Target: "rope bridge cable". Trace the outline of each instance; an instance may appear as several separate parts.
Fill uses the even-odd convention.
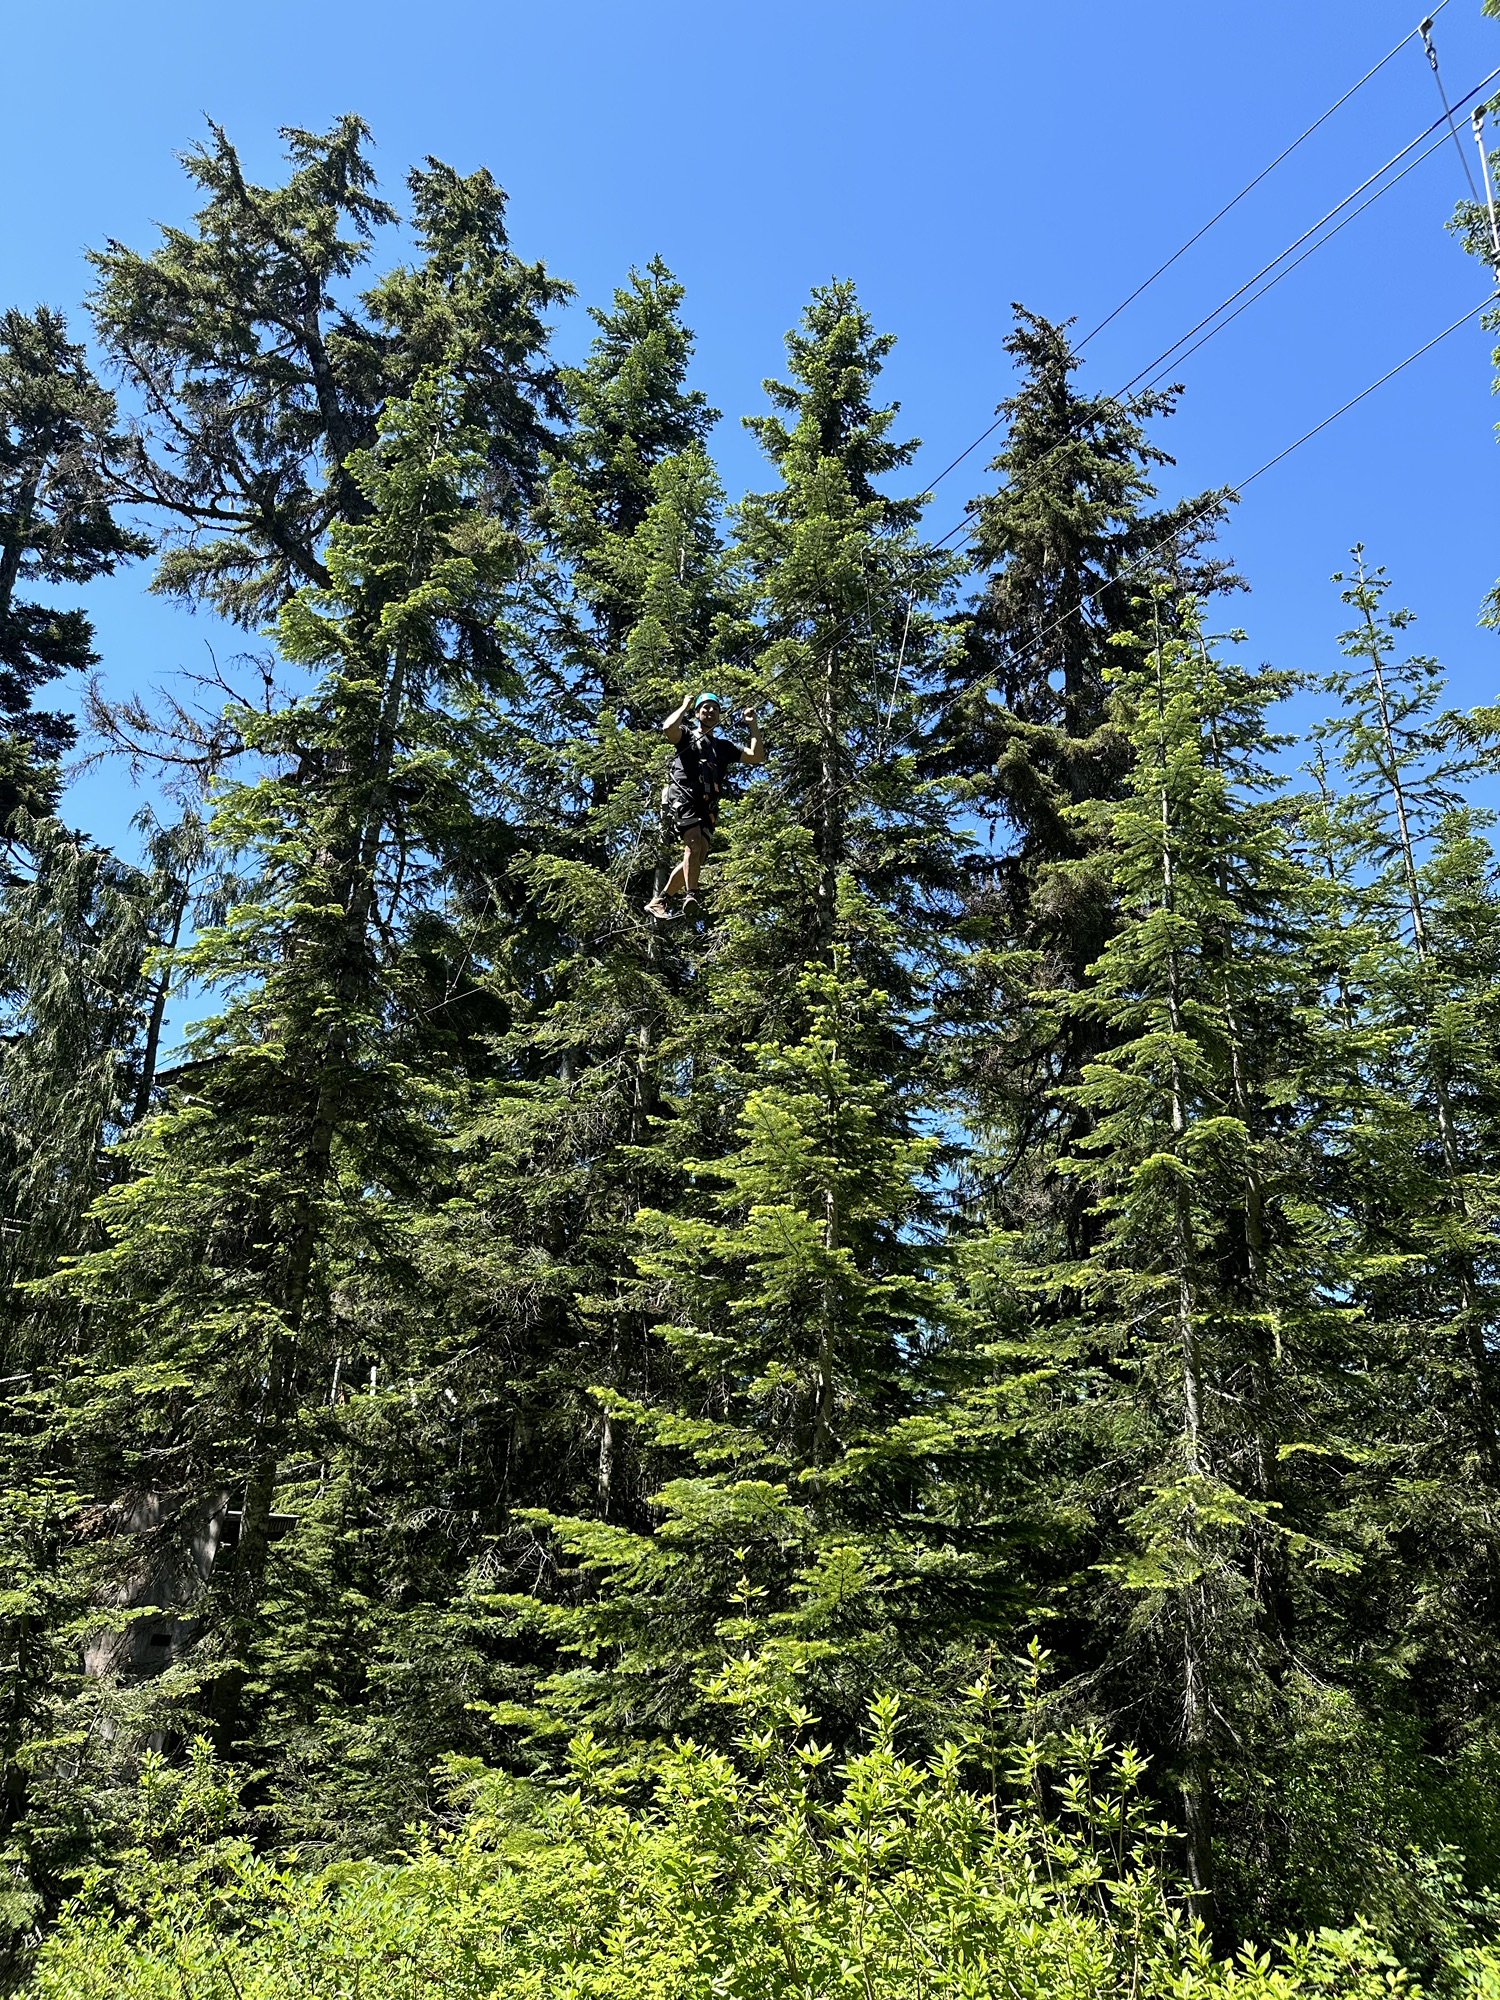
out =
[[[1409,32],[1255,176],[1076,344],[1079,353],[1106,327],[1190,250],[1415,38],[1430,27],[1449,0],[1439,0],[1422,25]],[[928,483],[931,491],[1003,425],[1004,417],[998,417]]]
[[[1304,262],[1322,248],[1345,227],[1404,178],[1445,146],[1448,134],[1439,134],[1425,150],[1417,155],[1398,173],[1346,214],[1329,231],[1268,279],[1261,287],[1185,349],[1176,354],[1168,368],[1160,370],[1146,386],[1153,387],[1204,346]]]
[[[1220,490],[1188,512],[1169,535],[1091,592],[1083,594],[1075,611],[1051,622],[1011,664],[1024,665],[1048,638],[1067,624],[1070,617],[1098,599],[1107,590],[1141,572],[1174,543],[1196,515],[1206,514],[1228,495],[1238,495],[1423,356],[1462,327],[1500,303],[1500,286],[1422,345],[1234,485]],[[951,532],[974,532],[969,524],[962,522]]]
[[[1425,39],[1435,19],[1448,1],[1439,0],[1430,15],[1416,28],[1403,37],[1297,137],[1138,286],[1079,342],[1077,348],[1080,352],[1122,312],[1139,297],[1221,220],[1226,216],[1414,39],[1421,34]]]

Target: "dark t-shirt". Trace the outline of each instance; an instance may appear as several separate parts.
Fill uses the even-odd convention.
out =
[[[684,730],[668,769],[669,802],[678,817],[697,814],[710,826],[715,822],[727,772],[743,758],[738,746],[689,724]]]

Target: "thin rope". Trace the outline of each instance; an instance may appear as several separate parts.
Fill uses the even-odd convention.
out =
[[[1423,30],[1429,28],[1448,0],[1440,0],[1420,28],[1410,31],[1247,184],[1078,343],[1077,351],[1081,351],[1122,312],[1130,305],[1310,137]]]
[[[1472,198],[1477,202],[1479,198],[1478,192],[1465,150],[1460,139],[1442,80],[1437,52],[1431,33],[1433,18],[1428,16],[1419,26],[1426,55],[1444,110],[1447,121]]]

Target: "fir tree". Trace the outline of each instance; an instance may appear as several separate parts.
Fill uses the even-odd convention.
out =
[[[379,1678],[367,1622],[347,1619],[335,1645],[328,1592],[352,1606],[372,1584],[351,1522],[346,1569],[337,1561],[337,1529],[373,1485],[399,1483],[426,1439],[413,1428],[404,1451],[379,1464],[408,1401],[404,1383],[373,1409],[344,1405],[338,1385],[368,1355],[389,1383],[400,1355],[438,1397],[433,1346],[410,1298],[408,1216],[441,1145],[443,1091],[455,1081],[452,1022],[430,1029],[432,929],[445,921],[433,882],[479,790],[487,683],[464,640],[468,628],[495,619],[518,558],[516,537],[488,513],[487,441],[458,421],[461,390],[439,377],[384,413],[377,447],[350,459],[362,517],[337,524],[323,553],[330,584],[292,597],[277,626],[282,655],[319,671],[316,699],[235,724],[283,768],[222,788],[210,827],[215,841],[243,857],[242,897],[178,953],[180,970],[232,999],[196,1032],[168,1103],[129,1142],[130,1173],[97,1210],[108,1244],[74,1261],[58,1295],[91,1302],[92,1354],[61,1392],[81,1473],[127,1529],[130,1497],[148,1489],[161,1516],[158,1566],[185,1562],[210,1523],[211,1584],[169,1700],[208,1713],[226,1750],[252,1729],[280,1747],[289,1811],[301,1783],[292,1749],[332,1693],[329,1673]],[[300,1519],[284,1557],[272,1561],[277,1513]],[[127,1579],[141,1560],[123,1534],[115,1558]],[[398,1653],[418,1639],[406,1630],[388,1635]],[[415,1747],[393,1724],[395,1757]],[[305,1488],[309,1451],[320,1477]]]
[[[117,433],[115,399],[95,380],[81,346],[68,340],[64,318],[43,306],[30,316],[12,308],[0,316],[0,728],[0,833],[8,829],[19,806],[34,816],[47,814],[57,800],[59,760],[75,741],[75,727],[67,715],[33,709],[36,690],[66,673],[96,664],[91,621],[81,609],[61,609],[17,594],[35,583],[77,585],[112,572],[123,557],[146,553],[150,541],[119,523],[111,510],[118,491],[113,469],[125,443]]]
[[[1126,398],[1081,394],[1070,379],[1080,365],[1063,327],[1017,307],[1016,328],[1004,345],[1024,374],[1020,387],[1000,405],[1007,441],[990,466],[1005,483],[972,503],[972,563],[984,579],[960,653],[948,659],[941,683],[943,767],[966,777],[978,811],[1006,827],[1010,843],[1001,861],[985,863],[1003,889],[1008,934],[1057,956],[1074,984],[1107,936],[1108,890],[1078,845],[1088,823],[1067,809],[1089,800],[1121,796],[1129,749],[1111,714],[1106,681],[1129,635],[1141,646],[1141,586],[1152,574],[1167,573],[1200,589],[1223,580],[1223,564],[1194,562],[1194,554],[1224,518],[1224,495],[1209,494],[1153,509],[1155,470],[1172,462],[1146,428],[1175,409],[1175,390]]]
[[[717,1739],[733,1726],[725,1691],[745,1661],[796,1690],[841,1737],[855,1731],[872,1686],[906,1685],[924,1708],[941,1709],[960,1635],[983,1624],[983,1581],[944,1511],[931,1507],[933,1462],[952,1450],[925,1363],[945,1346],[957,1307],[934,1252],[933,1140],[903,1132],[878,1065],[890,1026],[885,996],[865,988],[839,955],[801,977],[810,1028],[794,1047],[751,1046],[759,1074],[743,1103],[733,1146],[716,1159],[687,1164],[701,1193],[694,1213],[642,1212],[641,1295],[672,1315],[658,1330],[672,1352],[677,1408],[610,1397],[610,1406],[672,1475],[661,1484],[649,1529],[576,1520],[551,1523],[588,1589],[580,1608],[554,1625],[580,1661],[543,1689],[550,1714],[647,1740],[685,1729]]]
[[[909,745],[920,713],[911,680],[937,644],[932,613],[952,566],[914,537],[912,504],[888,499],[876,481],[909,458],[871,392],[889,342],[876,335],[847,285],[820,289],[789,343],[792,385],[769,385],[780,413],[755,423],[784,483],[736,510],[734,555],[745,580],[745,608],[724,630],[721,680],[774,693],[768,782],[752,784],[730,814],[711,927],[693,960],[692,1004],[676,1013],[662,1047],[664,1080],[642,1164],[679,1194],[673,1208],[644,1209],[637,1278],[617,1272],[612,1293],[631,1312],[671,1310],[649,1396],[600,1395],[659,1482],[660,1523],[545,1519],[579,1563],[581,1603],[546,1620],[585,1661],[545,1689],[545,1712],[644,1736],[691,1724],[720,1731],[712,1684],[734,1655],[745,1649],[813,1681],[846,1727],[871,1686],[916,1650],[931,1665],[994,1609],[945,1508],[933,1505],[934,1460],[951,1462],[955,1443],[935,1411],[936,1378],[952,1336],[953,1304],[929,1241],[937,1216],[923,1054],[917,1016],[946,923],[943,793],[918,777]],[[537,1615],[509,1597],[505,1615]]]
[[[1280,1463],[1295,1405],[1285,1373],[1317,1370],[1332,1335],[1322,1291],[1327,1258],[1303,1179],[1317,1138],[1306,1111],[1318,1053],[1300,1029],[1302,883],[1275,803],[1253,797],[1267,783],[1265,707],[1283,688],[1276,675],[1249,676],[1210,657],[1190,613],[1180,635],[1169,619],[1147,659],[1119,670],[1116,713],[1132,747],[1129,789],[1104,822],[1119,913],[1115,932],[1071,1006],[1107,1032],[1073,1095],[1090,1117],[1060,1164],[1087,1193],[1094,1249],[1081,1259],[1059,1258],[1049,1229],[1019,1234],[1021,1295],[1041,1305],[1036,1333],[1013,1344],[1029,1366],[1046,1356],[1057,1372],[1051,1453],[1063,1476],[1058,1518],[1078,1539],[1080,1566],[1067,1590],[1088,1676],[1122,1706],[1181,1781],[1189,1873],[1205,1900],[1214,1894],[1214,1800],[1234,1742],[1265,1737],[1272,1683],[1284,1670],[1289,1634],[1277,1602],[1289,1556],[1315,1546],[1286,1490]],[[1023,1244],[1039,1243],[1042,1260],[1027,1274]]]

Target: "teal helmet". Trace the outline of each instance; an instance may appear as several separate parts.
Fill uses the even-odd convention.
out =
[[[711,691],[704,691],[697,695],[693,704],[693,709],[695,713],[704,705],[711,702],[723,708],[724,704],[720,695]]]

